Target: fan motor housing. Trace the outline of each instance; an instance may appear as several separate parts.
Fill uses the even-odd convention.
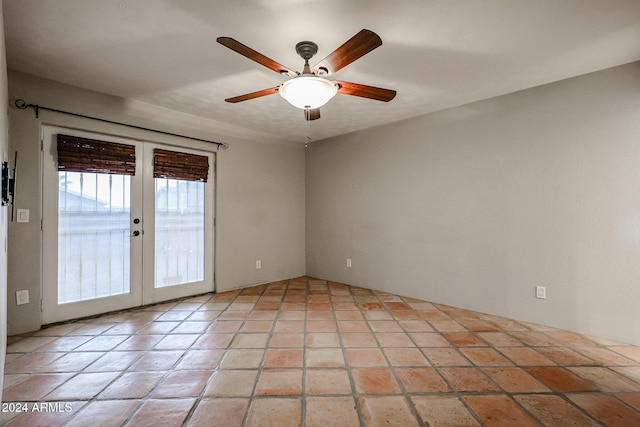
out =
[[[306,62],[310,59],[316,54],[318,50],[318,46],[316,43],[309,41],[302,41],[297,43],[295,48],[298,55],[302,57]]]

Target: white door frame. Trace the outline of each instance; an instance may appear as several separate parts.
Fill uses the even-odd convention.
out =
[[[170,144],[144,141],[94,132],[43,124],[42,129],[43,153],[42,176],[43,200],[43,216],[42,231],[43,235],[42,314],[42,323],[46,324],[144,305],[185,296],[214,291],[215,241],[214,216],[215,210],[215,152]],[[134,230],[133,218],[142,218],[141,236],[131,238],[131,293],[76,303],[58,305],[58,229],[57,225],[58,209],[58,180],[50,178],[57,175],[56,135],[60,133],[136,146],[136,174],[132,179],[131,198],[139,197],[138,203],[131,202],[131,230]],[[209,179],[205,185],[205,279],[201,282],[155,289],[154,284],[154,240],[153,236],[155,199],[153,189],[153,147],[208,156],[210,167]]]

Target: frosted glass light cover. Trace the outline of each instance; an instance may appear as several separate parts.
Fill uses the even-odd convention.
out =
[[[334,97],[337,92],[338,88],[334,83],[324,78],[308,75],[302,75],[289,80],[281,85],[279,89],[279,94],[292,105],[301,109],[313,109],[318,108],[327,103],[330,99]]]

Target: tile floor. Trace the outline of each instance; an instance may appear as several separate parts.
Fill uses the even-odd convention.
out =
[[[536,426],[640,426],[640,347],[399,296],[303,277],[242,290],[206,295],[55,326],[9,340],[0,424],[15,426],[263,426]]]

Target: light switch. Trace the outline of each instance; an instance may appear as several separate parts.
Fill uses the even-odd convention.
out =
[[[17,222],[20,223],[28,223],[29,221],[29,209],[17,209]]]

